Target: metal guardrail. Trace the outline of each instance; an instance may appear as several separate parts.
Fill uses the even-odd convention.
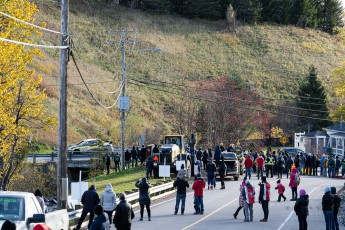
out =
[[[172,189],[173,187],[173,182],[169,182],[156,186],[152,187],[150,190],[151,197],[154,196],[155,196]],[[138,202],[139,198],[139,192],[133,192],[135,193],[128,194],[126,195],[126,199],[128,203],[134,204]],[[70,222],[77,218],[81,214],[82,210],[83,209],[77,209],[79,210],[75,210],[68,212]],[[117,198],[117,203],[119,203],[119,201]]]

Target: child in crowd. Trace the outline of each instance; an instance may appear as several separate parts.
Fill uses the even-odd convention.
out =
[[[281,179],[278,179],[277,182],[277,187],[274,188],[277,190],[278,190],[278,195],[279,193],[278,200],[276,201],[280,202],[282,197],[283,198],[284,198],[284,202],[286,199],[286,197],[284,196],[285,188],[283,184],[281,183]]]

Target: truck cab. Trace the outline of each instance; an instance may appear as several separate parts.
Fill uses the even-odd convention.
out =
[[[0,191],[0,229],[5,221],[5,220],[9,220],[16,224],[16,230],[23,230],[32,229],[35,223],[44,223],[53,228],[52,226],[57,227],[53,229],[67,229],[68,227],[68,217],[67,210],[60,210],[45,214],[41,208],[34,194],[26,192],[8,191]]]
[[[228,166],[227,167],[226,177],[233,177],[236,182],[239,178],[240,172],[240,164],[238,160],[237,156],[235,152],[222,152],[222,153],[221,157],[224,159],[224,163]]]

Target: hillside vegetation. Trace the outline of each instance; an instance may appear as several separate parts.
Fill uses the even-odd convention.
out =
[[[121,85],[121,51],[118,43],[110,44],[111,40],[119,41],[119,36],[107,33],[111,30],[131,30],[139,32],[128,38],[142,41],[136,44],[126,44],[127,51],[158,47],[162,49],[161,53],[143,52],[126,52],[127,77],[131,79],[150,79],[186,85],[197,80],[214,79],[223,76],[242,79],[245,85],[259,93],[262,97],[271,98],[273,104],[282,104],[294,98],[301,82],[307,74],[311,64],[318,68],[318,77],[327,89],[331,109],[338,105],[333,103],[333,87],[329,77],[332,69],[338,66],[345,56],[345,47],[341,38],[318,31],[290,26],[260,25],[239,25],[234,33],[230,33],[226,21],[193,20],[167,15],[154,15],[137,10],[133,10],[113,4],[93,3],[86,1],[70,1],[69,28],[74,45],[73,51],[84,78],[95,98],[108,106],[114,104],[119,92],[107,95],[106,91],[115,91]],[[115,145],[120,143],[120,115],[116,106],[111,109],[104,109],[96,103],[84,85],[72,61],[70,61],[68,67],[68,145],[83,139],[93,137],[113,140]],[[131,111],[127,114],[126,131],[126,145],[131,145],[141,133],[147,133],[147,143],[158,141],[163,133],[177,132],[176,128],[168,115],[171,103],[182,99],[175,95],[164,93],[164,87],[158,92],[126,82],[126,93],[131,99]],[[58,51],[44,50],[46,56],[33,64],[34,68],[43,75],[42,87],[46,89],[49,95],[48,106],[52,114],[58,114],[58,93],[59,55]],[[51,1],[36,1],[40,11],[37,16],[37,22],[47,22],[47,28],[60,30],[60,9],[58,4]],[[38,131],[34,136],[35,140],[56,147],[58,132],[45,133]],[[43,36],[45,44],[59,44],[59,37],[45,32]]]

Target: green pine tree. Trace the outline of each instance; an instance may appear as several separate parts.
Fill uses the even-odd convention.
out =
[[[342,19],[343,13],[343,9],[342,4],[340,0],[322,0],[320,5],[318,14],[320,18],[319,17],[320,23],[320,28],[324,31],[328,33],[332,34],[336,33],[337,29],[337,27],[341,27],[344,26],[343,20]]]
[[[300,128],[306,131],[319,130],[332,124],[329,120],[321,120],[324,119],[329,119],[329,111],[327,105],[327,100],[324,88],[321,83],[317,78],[317,69],[311,65],[309,75],[306,80],[308,80],[303,84],[302,84],[298,92],[298,100],[297,102],[298,112],[297,112],[300,117],[298,119],[298,123]],[[313,119],[317,117],[319,119]]]

